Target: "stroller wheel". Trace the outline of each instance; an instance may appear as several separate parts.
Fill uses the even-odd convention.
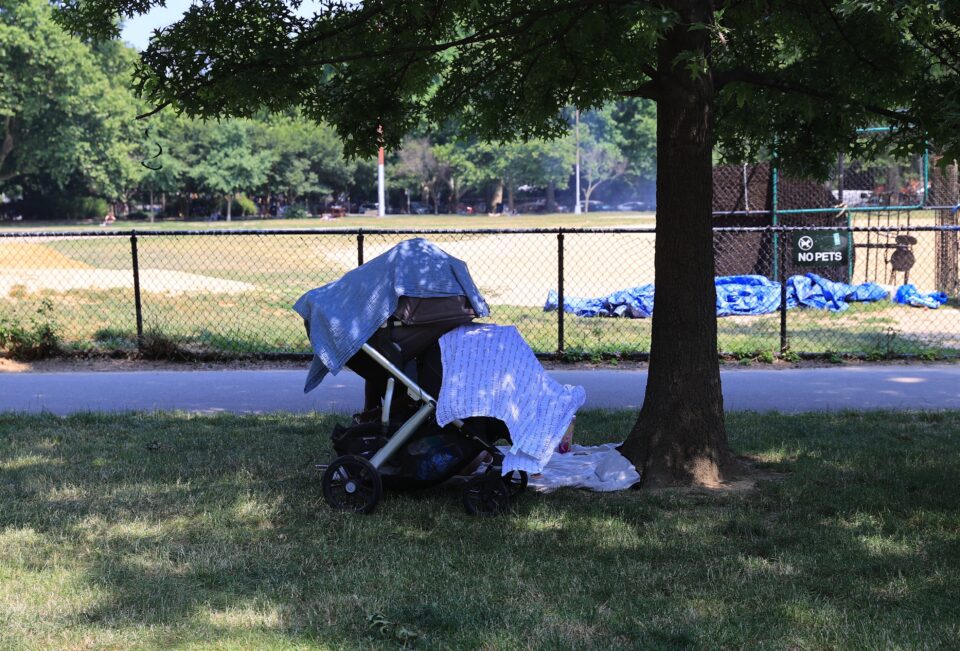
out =
[[[511,494],[503,480],[499,477],[497,473],[493,472],[474,478],[467,483],[463,492],[463,505],[468,514],[482,516],[495,515],[507,511],[510,505]]]
[[[372,464],[362,457],[348,455],[339,457],[329,464],[322,477],[322,489],[325,500],[333,509],[368,514],[372,512],[382,497],[382,482],[379,474]]]
[[[528,484],[528,473],[521,470],[513,470],[502,476],[502,480],[506,487],[511,497],[514,497],[525,490]]]

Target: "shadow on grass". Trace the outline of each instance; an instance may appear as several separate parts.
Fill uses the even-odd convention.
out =
[[[817,416],[736,415],[729,420],[734,447],[787,477],[744,496],[684,492],[595,494],[577,491],[523,496],[509,516],[489,520],[466,517],[453,488],[408,495],[389,494],[371,518],[331,512],[322,501],[313,462],[328,459],[331,417],[191,417],[183,415],[78,416],[69,418],[0,416],[0,566],[0,613],[27,610],[0,641],[30,645],[80,646],[82,640],[124,640],[134,646],[211,645],[271,648],[411,645],[432,648],[650,648],[748,646],[950,646],[960,620],[955,594],[960,590],[960,508],[955,497],[960,475],[960,416],[953,413],[905,416],[848,414]],[[609,440],[630,429],[633,413],[592,411],[578,417],[578,438],[587,443]]]

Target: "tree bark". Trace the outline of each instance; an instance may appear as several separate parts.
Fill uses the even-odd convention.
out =
[[[726,437],[718,359],[712,226],[713,83],[709,73],[695,76],[674,63],[681,52],[708,53],[709,42],[706,30],[689,28],[693,24],[712,24],[710,3],[699,0],[676,0],[670,4],[682,18],[658,45],[660,80],[657,116],[657,228],[655,254],[656,285],[650,361],[645,397],[638,419],[621,450],[640,472],[643,487],[698,484],[713,485],[731,477],[737,468]]]
[[[584,202],[583,213],[589,213],[589,203],[592,193],[596,186],[592,184],[592,176],[587,176],[587,184],[584,190]]]
[[[556,186],[556,182],[552,180],[548,182],[546,193],[546,200],[545,211],[548,213],[552,213],[556,212],[556,202],[555,198]]]
[[[495,213],[498,205],[503,202],[504,184],[502,179],[497,179],[491,199],[491,203],[488,209],[488,213]]]
[[[226,198],[227,200],[227,208],[226,221],[231,222],[232,220],[232,212],[233,194],[228,194]]]
[[[14,137],[13,133],[14,121],[13,116],[6,116],[4,123],[4,128],[3,139],[0,143],[0,169],[1,171],[7,158],[14,148]],[[14,177],[17,173],[9,173],[1,180],[6,180]]]

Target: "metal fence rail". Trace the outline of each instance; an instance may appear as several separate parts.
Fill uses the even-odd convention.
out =
[[[593,299],[654,284],[654,228],[588,229],[505,229],[329,230],[0,232],[0,346],[5,332],[51,324],[64,346],[75,350],[244,355],[306,354],[310,350],[301,320],[290,308],[303,292],[328,282],[409,237],[427,237],[466,263],[492,309],[491,321],[516,325],[535,350],[543,355],[642,356],[650,350],[650,319],[586,315],[578,299]],[[960,311],[958,307],[958,228],[931,211],[899,225],[873,225],[724,227],[714,229],[716,276],[746,275],[765,279],[777,296],[776,307],[761,314],[726,316],[718,321],[719,350],[733,355],[828,354],[950,356],[960,354]],[[841,311],[786,305],[808,273],[845,284],[879,283],[892,295],[904,284],[913,284],[919,292],[945,292],[948,302],[935,309],[897,304],[888,299],[871,302],[851,302]],[[814,265],[798,259],[798,237],[836,237],[839,260]],[[568,306],[569,311],[544,309],[547,304]]]

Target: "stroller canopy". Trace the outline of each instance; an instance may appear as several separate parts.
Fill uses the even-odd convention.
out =
[[[304,389],[305,393],[318,386],[327,372],[336,374],[376,331],[396,311],[400,296],[421,298],[465,296],[478,316],[488,316],[489,309],[472,279],[464,262],[449,255],[434,244],[420,237],[404,241],[333,282],[305,293],[292,308],[303,318],[314,353],[314,357]]]

